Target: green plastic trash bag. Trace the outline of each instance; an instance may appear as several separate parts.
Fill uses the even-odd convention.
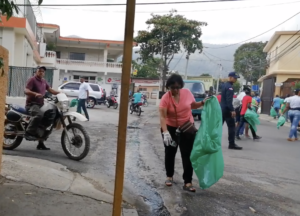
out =
[[[257,113],[250,109],[247,109],[246,113],[245,113],[244,117],[247,121],[252,127],[255,131],[256,133],[257,129],[256,125],[258,125],[260,124],[259,115]]]
[[[77,99],[73,99],[72,101],[71,99],[70,106],[70,107],[74,107],[78,104],[78,100]]]
[[[277,113],[273,107],[271,107],[270,114],[271,117],[276,117],[277,115]]]
[[[285,117],[281,116],[280,116],[279,120],[278,118],[277,127],[278,129],[285,124],[286,120]]]
[[[217,97],[213,96],[206,101],[201,115],[201,124],[196,136],[190,158],[193,168],[198,178],[200,187],[203,189],[207,189],[217,182],[223,175],[224,163],[221,146],[222,132],[222,114],[220,106]]]

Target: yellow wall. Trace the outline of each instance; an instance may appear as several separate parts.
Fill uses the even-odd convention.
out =
[[[4,127],[5,107],[6,99],[7,87],[8,75],[7,77],[8,71],[8,60],[9,60],[8,56],[9,54],[7,50],[1,46],[0,47],[0,58],[4,59],[3,60],[4,65],[3,68],[0,68],[0,108],[1,106],[0,113],[0,173],[1,171],[2,156],[3,140]]]
[[[292,38],[293,34],[289,34],[285,34],[280,36],[277,40],[272,46],[269,52],[271,59],[270,66],[267,71],[267,74],[271,74],[278,73],[282,74],[295,73],[295,74],[300,73],[300,46],[295,45],[294,49],[293,49],[286,53],[284,52],[290,49],[289,48],[294,46],[295,44],[300,43],[300,38],[298,38],[300,34],[293,37]],[[285,53],[282,57],[280,54],[282,53]],[[277,47],[277,52],[276,50]],[[277,57],[278,59],[275,58]]]
[[[213,80],[215,80],[211,77],[203,76],[205,77],[189,77],[188,80],[198,80],[203,82],[205,86],[205,90],[208,91],[211,86],[213,86]]]

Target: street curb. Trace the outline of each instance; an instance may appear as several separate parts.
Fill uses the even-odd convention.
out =
[[[275,119],[270,116],[263,114],[259,114],[259,119],[262,120],[272,123],[277,125],[278,119]],[[286,123],[282,126],[286,127],[290,127],[290,123]]]
[[[67,167],[57,163],[45,160],[33,158],[16,156],[7,155],[3,155],[2,162],[2,170],[1,174],[5,179],[16,182],[25,183],[41,188],[47,189],[55,191],[68,192],[76,196],[81,196],[85,197],[109,204],[113,204],[113,196],[97,189],[87,180],[79,174],[69,171]],[[123,214],[125,216],[138,216],[136,209],[128,209],[122,208]]]

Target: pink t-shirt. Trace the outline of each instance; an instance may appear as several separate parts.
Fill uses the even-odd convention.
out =
[[[166,124],[170,126],[177,127],[178,127],[183,124],[187,121],[190,120],[193,124],[194,120],[192,114],[191,108],[191,104],[195,101],[194,97],[190,91],[191,90],[185,89],[181,89],[180,92],[180,99],[178,105],[175,101],[170,92],[165,93],[161,99],[160,106],[158,107],[163,108],[167,108],[167,111]],[[176,116],[174,106],[175,105],[177,113],[177,117],[178,125],[176,123]]]

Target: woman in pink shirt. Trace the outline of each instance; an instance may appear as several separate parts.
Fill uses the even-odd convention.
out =
[[[191,110],[199,108],[205,104],[205,100],[200,102],[196,102],[191,92],[187,89],[183,89],[184,85],[183,79],[180,75],[174,74],[169,77],[166,83],[166,87],[169,91],[162,97],[159,108],[160,116],[160,120],[162,135],[165,147],[165,164],[167,179],[165,183],[168,186],[172,186],[173,181],[175,158],[177,151],[179,145],[179,149],[180,148],[184,172],[183,175],[184,184],[183,189],[192,192],[196,191],[192,184],[192,180],[193,170],[190,159],[190,155],[192,150],[195,137],[196,133],[190,133],[186,132],[184,133],[180,133],[180,137],[176,131],[178,127],[189,121],[194,124],[194,121]]]

